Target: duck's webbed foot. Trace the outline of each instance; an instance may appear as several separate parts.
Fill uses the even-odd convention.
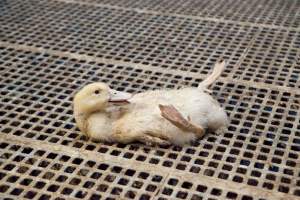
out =
[[[168,146],[172,144],[169,141],[156,137],[144,134],[140,136],[139,135],[138,141],[143,143],[149,146],[161,145],[162,146]]]
[[[196,133],[198,137],[202,137],[204,134],[204,130],[201,126],[193,124],[188,117],[188,119],[185,119],[179,111],[172,105],[159,105],[159,106],[162,116],[174,125],[184,131]]]

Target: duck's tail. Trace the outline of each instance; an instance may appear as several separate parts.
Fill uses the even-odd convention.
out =
[[[210,86],[219,78],[221,74],[224,70],[226,66],[226,64],[227,64],[225,60],[222,61],[217,63],[216,63],[214,67],[213,71],[205,80],[200,83],[198,87],[204,88],[208,88]]]

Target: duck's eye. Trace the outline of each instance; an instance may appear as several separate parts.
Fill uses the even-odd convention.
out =
[[[96,90],[93,92],[97,95],[100,94],[100,90]]]

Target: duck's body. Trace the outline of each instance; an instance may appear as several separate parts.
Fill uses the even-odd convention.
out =
[[[108,106],[100,112],[94,112],[90,114],[86,120],[86,132],[91,138],[102,141],[114,141],[123,143],[127,143],[135,141],[140,141],[149,144],[166,144],[171,143],[179,145],[183,145],[203,136],[205,130],[208,129],[215,132],[222,132],[227,126],[228,122],[226,113],[220,106],[218,102],[205,92],[205,87],[187,88],[176,90],[160,90],[141,93],[135,95],[128,100],[129,104],[118,106]]]

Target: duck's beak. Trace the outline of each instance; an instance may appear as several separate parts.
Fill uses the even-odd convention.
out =
[[[109,102],[114,103],[129,103],[129,100],[133,95],[129,93],[117,91],[117,90],[110,89],[109,92],[110,93],[110,97]]]

